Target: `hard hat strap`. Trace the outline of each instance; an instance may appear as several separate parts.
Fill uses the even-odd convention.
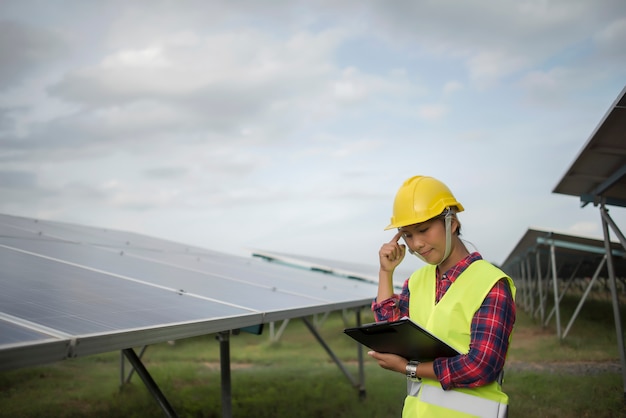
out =
[[[452,237],[451,228],[451,223],[453,212],[448,206],[443,213],[444,218],[446,239],[446,244],[444,254],[442,258],[436,265],[443,263],[447,259],[451,252]],[[417,252],[411,250],[407,245],[408,250],[410,254],[414,255],[424,262],[430,264],[426,259]]]
[[[446,208],[445,219],[446,241],[446,246],[443,258],[436,264],[438,265],[444,262],[448,257],[450,255],[451,249],[452,236],[451,231],[452,210],[450,208]]]

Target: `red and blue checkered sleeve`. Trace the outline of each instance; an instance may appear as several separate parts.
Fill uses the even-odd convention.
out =
[[[378,302],[375,298],[372,303],[371,306],[376,322],[389,321],[389,322],[398,320],[409,315],[409,297],[408,278],[404,283],[400,294],[394,294],[391,298]]]
[[[509,344],[509,339],[514,325],[516,312],[514,302],[510,288],[506,279],[501,279],[491,290],[472,320],[470,349],[467,355],[461,355],[449,358],[439,358],[434,361],[434,370],[444,390],[464,387],[468,388],[482,386],[496,380],[504,366]]]

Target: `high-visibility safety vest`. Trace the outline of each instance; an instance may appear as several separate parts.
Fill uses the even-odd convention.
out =
[[[436,265],[426,265],[412,274],[409,280],[410,297],[409,302],[409,317],[462,353],[468,353],[471,339],[470,333],[472,319],[493,286],[502,278],[507,278],[514,300],[516,290],[512,279],[499,269],[485,260],[478,260],[471,263],[456,279],[438,303],[436,303]],[[437,380],[424,378],[420,380],[407,379],[407,394],[403,410],[403,418],[426,417],[505,417],[508,406],[508,396],[503,392],[499,382],[492,382],[484,386],[473,388],[457,388],[444,391]]]

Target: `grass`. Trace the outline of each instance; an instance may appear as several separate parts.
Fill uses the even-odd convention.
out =
[[[288,417],[292,418],[337,417],[400,417],[405,391],[404,377],[380,368],[365,356],[366,396],[363,400],[300,320],[292,320],[279,342],[271,342],[266,334],[259,336],[243,333],[231,337],[232,391],[232,413],[234,417]],[[565,341],[559,341],[551,327],[545,329],[520,309],[509,357],[510,369],[506,373],[504,388],[511,398],[509,417],[587,417],[602,418],[626,416],[622,378],[620,372],[605,372],[582,375],[569,372],[567,366],[554,368],[547,365],[587,362],[619,362],[611,305],[605,301],[588,301]],[[161,417],[165,416],[136,374],[129,384],[120,387],[119,352],[114,352],[42,366],[0,373],[0,417],[26,417]],[[149,347],[142,360],[180,417],[222,417],[219,342],[210,335],[178,341],[173,345],[165,343]],[[333,313],[319,328],[320,334],[353,375],[357,374],[355,344],[340,331],[347,325],[339,313]],[[562,321],[568,321],[578,300],[568,299],[562,312]],[[513,367],[521,364],[533,364],[533,368]],[[372,319],[364,310],[364,323]]]

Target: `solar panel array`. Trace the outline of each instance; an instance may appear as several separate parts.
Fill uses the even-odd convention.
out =
[[[529,228],[502,264],[502,269],[510,274],[517,275],[522,265],[534,275],[538,267],[543,277],[550,276],[551,272],[551,252],[554,251],[556,267],[557,272],[562,279],[568,279],[592,277],[599,263],[606,252],[603,240],[560,233],[544,230]],[[617,277],[626,277],[626,254],[622,246],[616,242],[610,242],[613,250],[613,267]],[[606,265],[601,272],[604,277],[608,277]],[[539,260],[535,257],[539,253]],[[528,259],[533,262],[528,263]]]
[[[620,226],[612,218],[605,206],[626,207],[626,142],[623,137],[626,130],[626,86],[621,91],[552,192],[579,197],[584,206],[591,203],[598,207],[601,217],[601,229],[607,231],[602,241],[551,233],[543,231],[528,230],[504,263],[505,269],[522,272],[522,266],[527,266],[526,276],[538,278],[538,272],[547,271],[548,255],[542,258],[544,265],[531,269],[531,256],[547,250],[554,251],[554,263],[562,277],[568,277],[574,274],[582,278],[595,277],[595,268],[599,265],[604,255],[610,253],[604,248],[611,246],[616,254],[610,260],[611,268],[606,266],[598,273],[609,278],[614,315],[618,348],[621,362],[624,395],[626,399],[626,351],[624,344],[618,295],[616,289],[616,278],[624,278],[626,274],[626,263],[622,252],[626,249],[626,240]],[[610,230],[620,240],[619,244],[611,243]],[[586,297],[585,292],[581,297],[581,304]]]
[[[253,256],[261,257],[270,261],[321,271],[347,277],[352,277],[378,284],[378,266],[342,261],[343,260],[330,259],[298,254],[292,254],[263,250],[252,250]],[[393,283],[394,287],[399,293],[405,281],[412,275],[412,273],[424,264],[411,256],[408,253],[402,263],[394,270]],[[375,258],[378,254],[373,254]]]
[[[367,306],[375,295],[377,287],[374,283],[271,263],[255,258],[245,258],[128,232],[20,217],[0,214],[0,288],[0,371],[70,358],[234,329],[341,309]]]

